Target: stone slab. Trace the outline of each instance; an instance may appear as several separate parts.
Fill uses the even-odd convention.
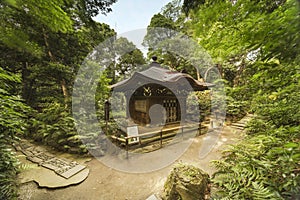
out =
[[[44,161],[43,160],[43,159],[33,156],[27,156],[26,158],[30,161],[38,164]]]
[[[59,174],[60,175],[65,178],[67,179],[71,177],[81,171],[87,167],[82,165],[81,165],[77,165],[73,167],[66,171],[66,172]]]
[[[54,171],[59,169],[60,168],[50,163],[43,163],[42,166],[49,169]]]
[[[81,183],[83,181],[88,177],[89,173],[89,169],[87,168],[85,168],[85,169],[74,175],[68,179],[66,179],[61,176],[55,174],[55,173],[49,176],[47,176],[47,178],[39,178],[35,181],[38,183],[39,187],[56,188],[64,187]],[[50,171],[49,169],[48,171]],[[52,170],[51,172],[53,172]]]
[[[53,188],[57,188],[66,187],[72,185],[79,184],[87,178],[89,174],[89,170],[86,166],[82,164],[87,159],[77,158],[73,155],[69,155],[62,154],[58,152],[58,154],[63,156],[55,156],[54,154],[50,154],[47,150],[35,145],[20,145],[16,150],[18,155],[26,155],[24,156],[19,156],[19,161],[29,167],[21,172],[18,176],[21,184],[33,181],[37,183],[40,187]],[[22,146],[28,147],[26,149],[22,149]],[[25,156],[27,155],[22,152],[26,152],[29,156]],[[57,173],[60,169],[61,173]],[[77,163],[76,161],[81,162]]]
[[[26,150],[19,148],[22,150],[20,150],[24,155],[29,156],[33,156],[33,153],[32,152],[25,149]],[[17,150],[18,150],[18,149],[17,148]]]
[[[19,174],[19,179],[21,184],[23,183],[27,183],[33,181],[37,183],[39,187],[52,188],[60,188],[78,184],[82,182],[88,177],[89,173],[89,169],[87,168],[86,168],[82,170],[78,173],[67,179],[57,174],[53,171],[41,166],[36,165],[38,164],[33,164],[29,161],[24,158],[20,157],[21,162],[26,164],[33,165],[33,166]]]
[[[33,156],[42,160],[43,160],[43,162],[47,161],[55,157],[54,156],[54,155],[47,154],[43,152],[37,152],[32,154],[35,154]]]
[[[46,151],[43,147],[35,145],[29,142],[29,141],[24,140],[22,141],[21,141],[17,144],[15,144],[15,149],[23,153],[26,157],[26,159],[30,161],[46,168],[52,170],[59,175],[67,179],[86,168],[84,165],[81,165],[74,161],[66,159],[59,158],[54,156],[54,155],[47,152]]]
[[[21,141],[17,144],[18,147],[19,145],[21,149],[26,149],[33,148],[33,145],[32,144]]]

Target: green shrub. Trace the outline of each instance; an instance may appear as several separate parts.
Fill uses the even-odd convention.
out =
[[[48,145],[60,150],[75,153],[85,153],[87,150],[84,148],[82,148],[81,136],[77,132],[74,124],[74,120],[68,110],[62,105],[58,103],[52,103],[47,106],[42,112],[35,114],[35,118],[31,120],[31,132],[27,135],[36,141],[41,142]]]
[[[192,120],[193,121],[202,121],[210,114],[211,104],[211,96],[210,91],[206,90],[208,91],[202,91],[194,92],[189,95],[187,99],[187,106],[186,110],[188,118]],[[201,113],[196,113],[195,111],[199,111]]]
[[[265,120],[261,118],[257,118],[259,117],[255,118],[249,121],[246,125],[246,130],[248,135],[250,135],[259,133],[263,133],[266,131],[264,130],[269,130],[271,127],[270,123],[269,123]]]
[[[0,199],[12,199],[16,198],[17,194],[17,186],[16,177],[18,170],[17,171],[18,162],[13,151],[9,148],[8,141],[5,137],[7,137],[2,134],[0,136]]]
[[[13,89],[15,84],[20,82],[20,78],[4,70],[0,66],[0,199],[15,199],[17,195],[17,184],[16,179],[18,162],[12,149],[12,145],[16,140],[16,134],[23,134],[26,126],[26,112],[29,112],[29,108],[24,104],[18,96],[13,95]]]
[[[212,161],[217,170],[213,178],[213,182],[219,189],[215,198],[221,198],[226,196],[231,199],[291,199],[300,192],[299,188],[300,178],[299,166],[300,160],[299,127],[272,129],[263,133],[259,133],[248,137],[238,144],[230,146],[228,150],[224,151],[224,156],[222,161]]]
[[[228,120],[232,121],[236,121],[242,118],[247,113],[246,108],[246,103],[245,101],[241,101],[235,100],[231,97],[228,96],[226,99],[226,105],[227,103],[226,110],[226,116]]]

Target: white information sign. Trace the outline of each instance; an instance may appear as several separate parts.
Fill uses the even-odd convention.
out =
[[[138,136],[139,135],[138,130],[138,126],[131,126],[127,127],[127,135],[130,136]],[[139,137],[135,137],[137,138],[132,138],[132,143],[134,141],[139,142]]]

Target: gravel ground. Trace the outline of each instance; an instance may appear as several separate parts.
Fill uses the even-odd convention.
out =
[[[55,189],[39,188],[36,183],[32,182],[25,183],[20,186],[20,195],[19,199],[26,200],[72,200],[136,200],[143,200],[153,194],[160,195],[165,181],[174,164],[181,162],[192,164],[202,169],[211,175],[214,171],[214,170],[209,161],[221,158],[221,151],[225,149],[227,144],[232,144],[239,140],[242,136],[241,131],[225,126],[222,131],[213,149],[203,158],[199,159],[199,152],[202,145],[207,139],[207,135],[203,135],[192,138],[193,142],[184,154],[172,164],[162,169],[147,173],[126,173],[109,168],[96,159],[94,158],[85,163],[90,170],[90,173],[86,180],[82,183],[64,188]]]

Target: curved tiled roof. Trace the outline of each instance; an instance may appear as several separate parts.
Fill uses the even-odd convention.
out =
[[[110,87],[110,88],[118,90],[124,91],[133,87],[136,87],[136,85],[138,81],[143,82],[146,84],[150,83],[163,84],[163,85],[167,84],[171,84],[179,86],[180,85],[184,87],[184,83],[185,84],[189,83],[193,90],[197,91],[206,90],[215,85],[209,83],[201,82],[194,79],[189,75],[185,73],[182,73],[159,67],[154,66],[140,72],[136,72],[129,78],[119,82],[111,86]]]

